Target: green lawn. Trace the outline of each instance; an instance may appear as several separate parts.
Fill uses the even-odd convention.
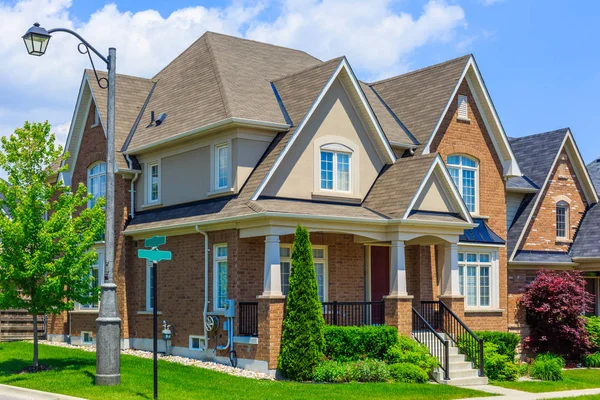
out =
[[[159,398],[164,399],[277,399],[292,400],[297,399],[340,399],[347,400],[368,398],[372,400],[379,399],[422,399],[431,398],[437,400],[487,396],[484,392],[433,384],[362,384],[358,383],[346,384],[308,384],[285,382],[260,381],[232,376],[194,367],[159,361]],[[123,355],[121,359],[121,385],[117,387],[98,387],[94,386],[95,354],[84,351],[40,345],[40,362],[51,366],[51,370],[42,373],[14,375],[14,372],[22,369],[31,364],[32,343],[5,343],[0,345],[0,384],[5,384],[93,399],[129,399],[152,398],[152,360]]]
[[[511,382],[493,382],[493,384],[499,386],[511,389],[519,390],[536,393],[558,391],[585,389],[596,388],[600,388],[600,370],[596,369],[577,369],[564,371],[564,381],[548,382],[533,381]]]

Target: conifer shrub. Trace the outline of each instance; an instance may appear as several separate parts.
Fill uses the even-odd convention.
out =
[[[289,289],[286,301],[286,311],[283,323],[283,328],[278,365],[279,371],[288,379],[300,381],[306,381],[313,378],[314,369],[323,358],[323,351],[325,347],[325,342],[323,330],[325,323],[323,318],[312,254],[312,249],[308,229],[298,226],[295,235],[292,257],[292,266],[289,279]]]

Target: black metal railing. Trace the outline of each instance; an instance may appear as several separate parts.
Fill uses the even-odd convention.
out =
[[[479,370],[479,376],[484,376],[483,345],[483,341],[470,329],[466,325],[458,316],[441,301],[421,301],[421,314],[436,331],[446,334],[465,356],[468,361],[472,362],[475,367]]]
[[[239,309],[238,318],[238,330],[240,336],[258,336],[258,302],[238,302]]]
[[[443,338],[427,321],[418,311],[412,308],[412,335],[418,342],[426,345],[432,355],[438,359],[440,363],[440,368],[444,373],[444,380],[450,380],[449,369],[449,349],[450,345],[449,340]]]
[[[323,314],[326,324],[340,326],[384,325],[385,320],[385,307],[383,301],[367,302],[326,302],[322,303]]]

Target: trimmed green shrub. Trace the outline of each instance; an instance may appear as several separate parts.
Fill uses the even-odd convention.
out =
[[[385,360],[390,364],[409,363],[417,366],[424,370],[427,374],[431,374],[434,369],[440,365],[436,357],[432,356],[426,346],[418,343],[409,337],[403,336],[398,336],[398,343],[388,349],[387,353],[385,355]]]
[[[498,351],[499,346],[491,342],[484,342],[484,370],[485,374],[490,380],[497,381],[516,381],[519,377],[521,375],[519,369],[512,359],[511,361],[508,356],[504,354],[500,354]]]
[[[367,326],[357,327],[351,326],[343,327],[326,325],[324,328],[325,346],[324,353],[327,358],[339,361],[355,361],[360,359],[369,358],[383,360],[387,350],[398,342],[398,332],[396,328],[389,326]]]
[[[474,333],[485,342],[491,342],[497,346],[497,353],[508,356],[509,360],[514,360],[516,357],[516,347],[518,346],[520,339],[518,335],[514,333],[507,332],[493,331],[478,331]]]
[[[525,362],[517,364],[517,367],[519,371],[519,375],[521,376],[525,376],[528,375],[529,371],[529,364],[528,364]]]
[[[364,382],[384,382],[390,380],[390,371],[388,365],[382,361],[366,359],[366,360],[355,361],[351,362],[325,361],[317,365],[314,370],[313,379],[316,382],[327,382],[338,383],[355,381]]]
[[[397,363],[389,366],[390,374],[393,379],[398,382],[407,383],[426,383],[428,380],[428,374],[423,369],[418,366],[414,364],[406,363]]]
[[[312,379],[314,370],[317,365],[323,358],[323,352],[325,345],[323,330],[325,324],[322,314],[322,308],[318,294],[318,289],[312,254],[312,250],[308,230],[298,225],[295,235],[292,257],[292,266],[289,279],[289,290],[286,302],[286,312],[283,322],[283,328],[278,366],[282,374],[289,379],[303,381]]]
[[[586,329],[590,343],[592,347],[592,350],[599,351],[600,349],[600,317],[596,316],[586,318]]]
[[[583,360],[584,366],[591,368],[600,368],[600,352],[595,353],[584,356]]]
[[[530,376],[534,378],[546,381],[558,381],[563,379],[562,369],[564,366],[564,358],[548,354],[539,354],[534,360],[529,369]]]
[[[366,360],[362,360],[354,362],[352,367],[355,371],[352,373],[356,373],[359,382],[384,382],[390,380],[390,373],[388,365],[384,362],[380,360],[364,359]]]

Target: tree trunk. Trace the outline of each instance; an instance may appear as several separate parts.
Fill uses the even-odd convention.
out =
[[[33,321],[34,341],[34,346],[33,365],[35,371],[39,368],[38,353],[38,329],[37,312],[33,317]]]

